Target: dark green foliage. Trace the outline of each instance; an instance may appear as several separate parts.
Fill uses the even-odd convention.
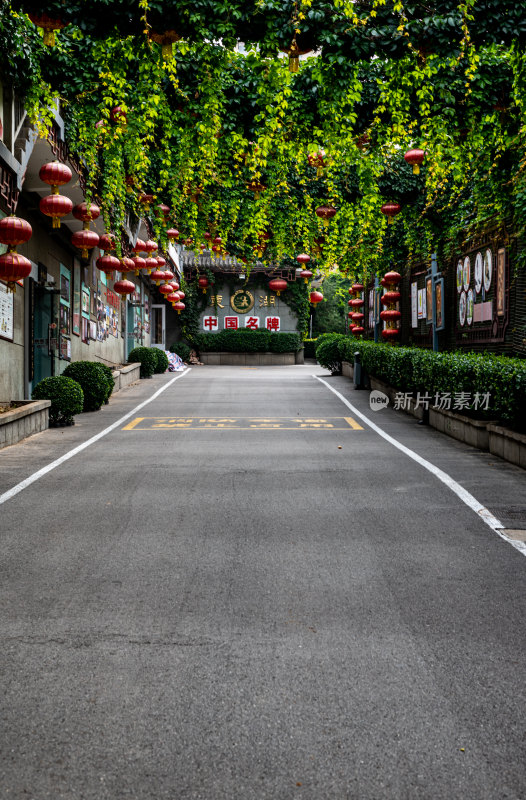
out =
[[[189,358],[191,349],[189,345],[183,342],[178,342],[173,344],[170,348],[170,352],[177,354],[181,358],[183,362],[188,362]]]
[[[168,359],[164,351],[158,348],[153,347],[149,349],[153,352],[156,360],[156,365],[153,371],[157,374],[163,374],[168,369],[169,363]]]
[[[526,384],[526,360],[484,353],[443,352],[437,353],[427,350],[352,340],[342,336],[332,346],[341,352],[343,359],[352,362],[355,350],[360,352],[362,365],[366,372],[384,381],[400,391],[414,393],[428,394],[432,402],[436,394],[449,393],[453,396],[460,392],[483,395],[490,393],[489,410],[482,412],[479,408],[476,415],[497,420],[518,430],[525,430]]]
[[[155,354],[152,352],[153,348],[143,347],[137,347],[132,349],[128,357],[128,363],[141,363],[140,374],[140,378],[148,378],[153,375],[156,367],[157,361]]]
[[[73,424],[73,416],[82,412],[84,399],[82,387],[74,379],[63,376],[56,376],[43,379],[33,388],[32,399],[37,400],[46,399],[51,401],[51,406],[49,410],[49,420],[51,425],[66,425]]]
[[[245,353],[266,352],[272,352],[279,353],[297,351],[301,346],[301,340],[299,334],[295,333],[276,332],[272,333],[266,330],[253,330],[245,328],[235,330],[227,330],[216,333],[204,333],[196,337],[196,345],[200,352],[241,352]]]
[[[343,345],[349,340],[344,335],[335,333],[327,333],[319,336],[316,342],[316,357],[320,365],[330,370],[333,374],[337,374],[341,372],[341,363],[344,358],[343,353]]]
[[[99,363],[88,361],[77,361],[68,365],[63,374],[68,377],[78,382],[82,388],[84,396],[84,404],[83,411],[87,412],[99,410],[109,396],[110,389],[104,366]]]
[[[304,354],[304,358],[316,358],[316,346],[317,338],[307,339],[303,340]]]
[[[107,404],[112,393],[115,385],[115,381],[113,377],[113,370],[108,365],[100,364],[103,370],[107,380],[108,384],[108,392],[104,402]]]
[[[270,351],[275,353],[296,352],[301,349],[301,338],[299,333],[289,332],[276,332],[271,334],[270,341]]]

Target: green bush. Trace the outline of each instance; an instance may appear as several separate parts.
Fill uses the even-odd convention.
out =
[[[141,366],[140,371],[140,378],[148,378],[153,376],[156,367],[157,361],[156,357],[150,348],[141,346],[131,349],[131,351],[128,357],[128,363],[140,363]]]
[[[301,338],[299,333],[289,332],[276,332],[271,334],[270,341],[270,351],[276,353],[297,352],[301,347]]]
[[[255,330],[244,328],[236,330],[226,330],[215,333],[202,333],[195,337],[195,344],[197,349],[202,352],[241,352],[245,353],[264,352],[274,352],[279,353],[299,350],[301,346],[301,340],[298,333],[272,332],[262,329]]]
[[[495,355],[490,353],[444,352],[437,353],[426,349],[402,347],[359,340],[343,345],[342,350],[345,360],[352,360],[351,352],[360,351],[362,365],[367,373],[376,377],[402,392],[428,394],[432,405],[436,395],[450,394],[453,408],[455,395],[461,392],[469,393],[473,399],[477,394],[481,398],[489,392],[489,409],[464,409],[460,412],[488,419],[496,419],[519,430],[524,430],[526,426],[524,411],[526,404],[526,360]]]
[[[164,351],[158,348],[153,347],[149,349],[153,351],[156,361],[156,365],[154,371],[156,374],[160,374],[164,373],[168,369],[169,363],[168,359]]]
[[[331,333],[322,334],[317,338],[316,349],[316,358],[320,365],[329,370],[334,374],[341,373],[341,363],[344,358],[344,349],[349,338],[341,334]]]
[[[178,342],[173,344],[170,348],[170,352],[174,353],[180,357],[183,362],[188,362],[190,355],[191,349],[189,345],[183,342]]]
[[[86,412],[99,410],[109,395],[110,389],[106,375],[105,368],[99,363],[88,361],[77,361],[69,364],[63,372],[65,376],[71,378],[79,383],[82,388],[84,395],[84,405],[83,410]]]
[[[304,358],[316,358],[316,345],[317,339],[315,338],[313,339],[306,339],[303,341],[304,351]]]
[[[74,424],[73,416],[82,412],[83,408],[84,398],[82,387],[74,380],[62,375],[43,379],[34,387],[32,394],[32,399],[37,400],[46,399],[51,401],[51,406],[49,410],[49,421],[52,426]]]
[[[112,393],[115,385],[115,381],[113,377],[113,370],[108,365],[100,364],[103,370],[107,380],[108,384],[108,392],[104,402],[107,404]]]

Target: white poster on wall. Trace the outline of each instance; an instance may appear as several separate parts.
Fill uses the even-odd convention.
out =
[[[5,283],[0,282],[0,337],[12,341],[14,337],[14,293],[7,293],[7,287]]]
[[[411,323],[413,328],[416,328],[418,325],[418,302],[417,283],[413,282],[411,285]]]

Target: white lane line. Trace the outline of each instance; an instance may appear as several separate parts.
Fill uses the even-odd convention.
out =
[[[322,383],[342,401],[350,410],[354,416],[358,416],[362,421],[383,438],[395,447],[429,471],[447,486],[495,532],[505,541],[526,556],[526,543],[510,539],[502,533],[504,526],[490,511],[448,474],[407,447],[386,433],[355,407],[339,392],[323,379],[315,375],[311,375]]]
[[[63,463],[76,455],[118,427],[124,422],[154,400],[177,380],[183,377],[191,371],[190,367],[181,374],[175,377],[164,386],[159,389],[149,398],[137,406],[111,425],[91,438],[31,475],[27,478],[4,493],[0,495],[0,506],[48,473]]]

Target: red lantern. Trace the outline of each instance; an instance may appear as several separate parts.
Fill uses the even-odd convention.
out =
[[[110,233],[111,234],[105,234],[100,237],[99,244],[99,249],[103,251],[110,251],[115,249],[115,238],[114,234]]]
[[[139,256],[135,256],[132,260],[134,265],[136,275],[139,275],[140,270],[146,268],[146,263],[145,259]]]
[[[166,300],[172,303],[172,305],[179,301],[180,297],[178,292],[173,292],[173,293],[166,295]]]
[[[71,241],[73,245],[81,250],[81,258],[87,259],[89,255],[88,251],[99,245],[99,235],[95,232],[87,229],[83,229],[72,234]]]
[[[182,301],[186,296],[185,293],[182,291],[178,291],[179,297]]]
[[[166,231],[167,238],[168,238],[170,242],[173,242],[179,238],[179,232],[176,228],[171,228]]]
[[[361,326],[352,324],[354,325],[349,326],[353,334],[357,337],[362,334],[363,334],[365,329]]]
[[[157,250],[158,248],[158,243],[152,240],[147,240],[144,244],[143,251],[149,254]]]
[[[120,263],[119,259],[114,256],[110,255],[105,255],[98,258],[96,262],[96,267],[101,271],[110,276],[112,272],[120,269]]]
[[[72,171],[66,165],[59,161],[55,161],[44,164],[39,171],[39,178],[45,183],[51,186],[53,190],[60,186],[67,184],[72,178]]]
[[[115,282],[113,288],[114,291],[120,295],[129,295],[135,292],[136,288],[135,284],[131,281],[127,279],[122,279]]]
[[[391,224],[394,222],[394,217],[400,213],[401,209],[401,205],[397,203],[387,203],[381,206],[381,210],[384,215],[388,217],[388,223]]]
[[[0,219],[0,242],[7,245],[11,251],[18,245],[27,242],[31,238],[32,232],[31,225],[25,220],[13,215]]]
[[[73,205],[72,201],[68,197],[55,193],[54,193],[41,199],[39,203],[40,210],[43,214],[52,218],[52,227],[55,229],[60,227],[60,219],[68,214],[72,211]]]
[[[180,286],[177,280],[172,280],[171,282],[170,280],[171,286],[172,286],[174,291],[177,292],[180,288]]]
[[[147,252],[145,248],[145,242],[138,238],[135,244],[132,249],[137,254],[141,252]]]
[[[412,166],[413,174],[418,175],[420,172],[420,165],[422,164],[425,157],[425,151],[418,149],[411,149],[405,153],[404,158],[408,164]]]
[[[303,278],[305,283],[308,284],[308,283],[310,279],[313,275],[312,271],[308,270],[302,270],[300,273],[300,277],[302,277]]]
[[[144,206],[145,213],[149,213],[151,203],[154,201],[154,194],[144,193],[139,196],[139,203]]]
[[[213,240],[213,244],[217,245],[221,245],[222,241],[222,239],[220,236],[216,236]]]
[[[174,277],[175,277],[173,272],[169,269],[165,271],[165,279],[164,277],[165,282],[171,282]]]
[[[364,287],[362,284],[358,283],[354,283],[349,291],[349,293],[353,292],[356,293],[360,293],[364,291]]]
[[[166,61],[172,60],[173,56],[173,44],[181,39],[181,36],[173,30],[167,30],[160,33],[150,30],[149,34],[149,38],[161,45],[162,58]]]
[[[154,257],[149,256],[145,260],[145,265],[148,275],[151,275],[152,271],[157,270],[157,259]]]
[[[170,294],[174,291],[172,286],[170,283],[166,283],[162,285],[159,288],[160,293],[164,295],[168,295]]]
[[[324,299],[322,293],[318,291],[314,291],[310,293],[310,297],[309,299],[311,304],[315,305],[319,303]]]
[[[276,292],[277,296],[280,296],[281,292],[285,290],[289,286],[286,280],[280,278],[276,278],[269,281],[269,287],[271,290]]]
[[[324,160],[326,155],[324,150],[320,149],[317,153],[309,154],[308,161],[310,165],[317,168],[317,177],[321,177],[323,173],[323,169],[325,162]]]
[[[396,306],[401,297],[400,291],[396,291],[396,286],[401,282],[401,276],[398,272],[390,271],[382,278],[382,283],[388,290],[381,296],[381,304],[388,307],[380,313],[380,318],[384,321],[386,326],[382,332],[382,337],[387,340],[391,341],[397,338],[400,332],[397,326],[402,315]]]
[[[30,275],[32,267],[31,262],[25,257],[12,250],[0,255],[0,280],[7,281],[7,291],[16,292],[16,282]]]
[[[160,286],[162,280],[164,280],[165,275],[164,271],[158,270],[160,269],[155,269],[151,274],[150,276],[152,281],[155,281],[156,285]]]
[[[110,121],[116,124],[123,126],[127,125],[127,116],[122,106],[116,106],[111,110],[110,115]]]
[[[166,265],[166,259],[162,256],[158,255],[156,259],[157,260],[157,264],[160,269]]]
[[[173,304],[173,308],[177,310],[178,314],[180,314],[182,310],[184,310],[186,306],[185,306],[184,302],[183,304],[180,300]]]
[[[333,218],[338,211],[332,206],[321,206],[315,209],[316,215],[320,218],[325,226],[328,226],[329,220]]]
[[[134,260],[128,257],[123,257],[120,261],[120,267],[119,271],[122,273],[126,273],[135,270],[135,265]]]
[[[256,180],[251,181],[246,184],[250,191],[252,191],[256,200],[258,199],[260,194],[266,189],[266,185],[265,185],[260,182]]]
[[[156,207],[160,214],[165,218],[168,216],[170,212],[170,208],[166,205],[162,203],[156,206]]]
[[[43,41],[45,45],[52,47],[55,45],[55,31],[60,30],[65,27],[65,24],[59,19],[49,17],[47,14],[43,13],[38,14],[36,13],[28,13],[28,17],[37,27],[42,28],[44,32]]]
[[[205,294],[209,286],[209,282],[207,277],[206,276],[203,276],[199,277],[198,282],[199,287],[201,287],[203,291]]]
[[[96,204],[84,202],[73,207],[72,213],[75,218],[89,224],[90,221],[97,219],[100,215],[100,208]]]
[[[296,261],[301,265],[304,265],[309,263],[311,259],[310,255],[309,255],[305,253],[301,253],[296,257]]]

